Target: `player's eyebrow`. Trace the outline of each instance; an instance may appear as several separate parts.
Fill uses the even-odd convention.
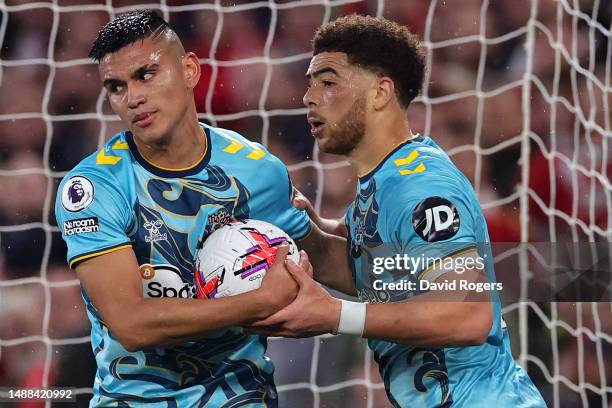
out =
[[[158,68],[160,64],[145,64],[134,71],[131,75],[131,79],[136,79],[140,77],[149,70]],[[103,86],[106,87],[113,85],[124,85],[125,81],[113,78],[108,78],[103,81]]]
[[[339,76],[337,71],[334,68],[330,67],[324,67],[312,73],[307,73],[305,77],[309,80],[316,77],[328,72],[333,74],[337,76]]]

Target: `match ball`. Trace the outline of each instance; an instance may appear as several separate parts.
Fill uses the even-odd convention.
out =
[[[197,298],[214,298],[237,295],[259,288],[265,274],[274,262],[278,247],[285,242],[289,244],[289,253],[287,258],[291,259],[297,263],[299,259],[298,248],[292,239],[281,229],[267,222],[247,219],[233,222],[220,228],[209,235],[197,253],[195,259],[194,279]]]

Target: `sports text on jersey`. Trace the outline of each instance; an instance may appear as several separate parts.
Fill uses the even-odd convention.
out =
[[[86,217],[88,218],[83,218],[65,221],[63,222],[63,226],[64,236],[69,236],[79,234],[90,233],[99,231],[99,224],[98,217]]]
[[[183,281],[178,268],[169,264],[161,264],[157,265],[143,264],[139,268],[142,279],[143,291],[143,296],[150,298],[172,297],[187,298],[191,298],[195,297],[195,287],[192,285]]]

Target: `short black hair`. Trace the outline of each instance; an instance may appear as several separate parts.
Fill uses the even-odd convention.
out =
[[[89,57],[98,62],[106,55],[117,51],[126,46],[155,34],[156,36],[171,28],[167,22],[160,16],[152,10],[148,9],[141,9],[117,16],[102,27],[92,45],[89,55]]]
[[[387,19],[360,15],[352,14],[337,19],[320,27],[316,32],[312,41],[313,55],[325,52],[342,52],[347,54],[349,63],[373,71],[378,74],[388,76],[394,81],[399,102],[402,107],[407,107],[410,103],[420,92],[425,71],[425,58],[419,39],[405,27]]]

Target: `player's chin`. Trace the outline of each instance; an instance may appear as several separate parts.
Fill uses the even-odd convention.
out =
[[[322,152],[327,152],[327,148],[328,149],[333,145],[333,141],[325,131],[316,137],[315,138],[316,142],[319,148]]]
[[[164,133],[156,123],[153,123],[146,127],[133,126],[135,125],[130,126],[132,132],[137,139],[148,144],[160,142],[162,138]]]
[[[317,140],[319,150],[325,153],[337,154],[336,152],[337,148],[336,144],[333,138],[329,137],[322,137],[318,139]]]

